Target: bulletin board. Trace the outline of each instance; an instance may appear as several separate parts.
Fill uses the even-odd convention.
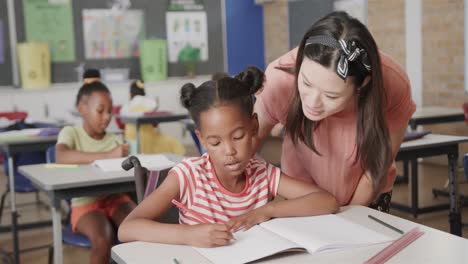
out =
[[[130,68],[130,78],[141,78],[139,56],[123,58],[118,56],[107,56],[110,52],[100,57],[87,56],[85,46],[89,41],[84,38],[83,10],[104,9],[110,9],[109,1],[83,0],[70,0],[72,15],[73,35],[66,38],[75,40],[73,44],[66,47],[67,42],[58,43],[63,50],[72,46],[74,51],[65,53],[58,60],[53,59],[51,70],[53,83],[75,82],[79,80],[76,68],[84,62],[85,68]],[[222,8],[220,0],[204,0],[208,30],[208,40],[209,56],[206,61],[196,62],[196,74],[211,74],[224,68],[223,37]],[[141,10],[143,15],[142,28],[142,33],[146,39],[157,38],[166,40],[166,12],[169,1],[163,0],[131,0],[131,6],[129,10]],[[0,50],[0,85],[12,85],[12,77],[8,31],[8,21],[6,1],[0,1],[0,25],[3,29],[3,36],[0,48],[4,47],[2,54]],[[15,1],[16,27],[18,43],[26,41],[27,37],[26,22],[24,18],[24,1],[35,1],[33,0],[21,0]],[[184,76],[186,72],[185,66],[181,63],[174,63],[168,62],[168,76]],[[129,17],[140,17],[137,15],[130,15]],[[62,21],[67,21],[65,17]]]

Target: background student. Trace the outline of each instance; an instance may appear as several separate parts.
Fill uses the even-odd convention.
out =
[[[140,126],[140,151],[145,154],[156,153],[175,153],[179,155],[185,155],[185,148],[176,138],[162,134],[157,127],[151,124],[145,124]],[[152,112],[157,110],[158,104],[154,99],[146,95],[144,83],[140,80],[136,80],[131,83],[130,90],[130,101],[122,106],[120,113],[124,115],[126,114],[131,115],[138,113],[142,114],[146,112]],[[125,124],[125,139],[129,142],[133,142],[131,153],[136,155],[136,126],[132,124]]]
[[[98,159],[126,157],[128,154],[129,145],[120,143],[117,136],[105,132],[112,115],[112,101],[110,92],[106,86],[97,80],[81,86],[77,96],[76,105],[83,120],[83,125],[64,127],[59,134],[56,149],[56,163],[88,164]],[[110,249],[115,240],[115,234],[114,225],[118,226],[128,214],[136,205],[126,194],[113,194],[99,197],[82,197],[71,199],[71,223],[73,231],[81,233],[88,237],[91,243],[90,263],[108,263],[110,258]]]
[[[340,205],[357,204],[369,206],[388,213],[391,197],[391,193],[396,173],[394,159],[402,141],[409,120],[415,110],[415,105],[412,99],[408,77],[401,67],[389,57],[379,52],[373,37],[364,25],[344,12],[333,12],[316,22],[304,35],[299,46],[269,64],[266,71],[266,79],[264,88],[257,98],[254,111],[258,114],[260,142],[265,138],[276,124],[280,123],[284,125],[286,134],[282,145],[282,170],[289,175],[296,176],[330,192],[336,197]]]
[[[232,238],[232,233],[240,229],[248,229],[253,225],[266,221],[273,217],[304,216],[332,213],[337,210],[337,203],[333,196],[317,187],[286,175],[271,164],[252,158],[255,153],[255,138],[258,127],[257,117],[253,112],[253,95],[261,87],[264,73],[256,68],[250,68],[235,78],[226,77],[215,81],[207,81],[196,88],[191,82],[181,88],[181,102],[189,111],[198,128],[196,133],[208,153],[200,157],[186,159],[171,170],[161,186],[145,199],[124,221],[119,229],[119,240],[124,242],[137,240],[207,247],[226,245]],[[172,199],[178,200],[184,209],[178,211],[181,225],[161,223],[157,221],[163,213],[170,208]],[[270,202],[278,195],[283,196],[287,200]]]

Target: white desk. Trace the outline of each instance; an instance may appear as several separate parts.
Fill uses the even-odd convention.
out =
[[[148,113],[138,116],[131,116],[119,115],[123,123],[127,124],[135,124],[136,128],[136,137],[137,153],[140,153],[140,126],[143,124],[155,124],[169,122],[173,122],[183,120],[189,118],[188,114],[179,114],[168,112],[162,111],[158,111],[160,112]]]
[[[32,181],[39,188],[47,193],[52,205],[51,209],[52,215],[54,250],[54,263],[59,264],[63,263],[62,246],[62,230],[60,206],[60,200],[83,196],[94,196],[104,194],[118,193],[134,191],[135,185],[133,171],[105,172],[92,165],[81,165],[77,168],[46,168],[44,163],[35,165],[20,166],[19,171]],[[180,161],[180,157],[176,155],[168,154],[167,157],[176,163]]]
[[[13,254],[15,263],[19,263],[19,249],[18,230],[21,228],[30,228],[44,225],[44,223],[27,224],[18,226],[17,219],[18,218],[16,206],[15,192],[14,159],[14,154],[25,152],[43,151],[45,152],[48,147],[54,145],[57,139],[57,136],[47,136],[43,137],[37,136],[23,136],[19,137],[5,138],[0,139],[0,149],[6,152],[8,158],[9,176],[9,184],[11,208],[11,219],[12,217],[11,229],[13,241]]]
[[[439,210],[450,209],[449,217],[451,233],[457,235],[461,236],[461,221],[460,206],[458,202],[458,186],[456,169],[458,156],[458,147],[460,143],[468,142],[468,137],[432,134],[430,134],[420,139],[404,142],[401,146],[396,158],[396,160],[416,160],[419,158],[442,155],[447,155],[449,167],[448,173],[449,187],[449,205],[440,205],[423,208],[419,208],[418,203],[418,179],[417,166],[412,166],[411,179],[412,183],[411,194],[411,208],[397,203],[392,203],[392,207],[401,210],[413,213],[415,216],[420,213],[430,212]]]
[[[418,125],[431,124],[443,123],[452,122],[459,122],[465,120],[463,111],[462,107],[458,108],[453,108],[434,106],[430,106],[426,107],[422,107],[418,108],[411,118],[409,124],[412,130],[416,130]]]
[[[435,106],[428,106],[424,107],[418,107],[409,122],[410,129],[415,132],[419,125],[434,124],[446,123],[451,122],[460,122],[465,120],[464,113],[462,107],[456,108],[445,107]],[[399,178],[400,181],[408,182],[408,173],[409,169],[408,165],[410,161],[412,167],[417,167],[417,160],[413,159],[413,160],[404,160],[404,166],[403,177]]]
[[[468,259],[468,240],[394,216],[361,206],[349,206],[341,208],[339,215],[347,219],[381,233],[397,238],[399,234],[371,220],[367,216],[371,214],[386,222],[395,226],[406,232],[418,225],[425,233],[425,234],[388,261],[388,263],[465,263]],[[138,242],[115,245],[112,249],[112,259],[120,264],[172,263],[175,256],[181,264],[198,263],[211,263],[189,246],[172,245],[156,243]],[[307,253],[289,253],[272,256],[257,263],[362,263],[385,247],[389,243],[334,252],[311,255]]]

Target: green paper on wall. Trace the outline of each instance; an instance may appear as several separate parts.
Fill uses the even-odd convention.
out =
[[[167,52],[166,41],[161,39],[150,39],[141,41],[140,46],[140,62],[142,75],[144,82],[163,80],[167,79]]]
[[[53,1],[45,0],[24,0],[23,3],[25,24],[26,36],[26,40],[29,42],[37,41],[49,43],[52,61],[57,62],[70,62],[75,60],[75,44],[73,23],[72,6],[70,0],[57,0]]]

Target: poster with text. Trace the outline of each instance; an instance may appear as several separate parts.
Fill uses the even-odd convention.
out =
[[[83,29],[85,49],[85,58],[90,59],[123,58],[135,57],[139,56],[139,41],[144,38],[144,16],[142,10],[125,10],[91,9],[83,9]]]
[[[172,62],[199,61],[208,61],[208,38],[207,19],[206,12],[202,11],[186,11],[184,12],[166,12],[166,24],[167,40],[169,56],[169,61]]]
[[[48,43],[50,49],[52,61],[55,62],[70,62],[75,60],[75,44],[73,22],[72,6],[70,0],[62,0],[57,2],[45,0],[24,0],[23,2],[26,36],[26,42],[44,42]]]

